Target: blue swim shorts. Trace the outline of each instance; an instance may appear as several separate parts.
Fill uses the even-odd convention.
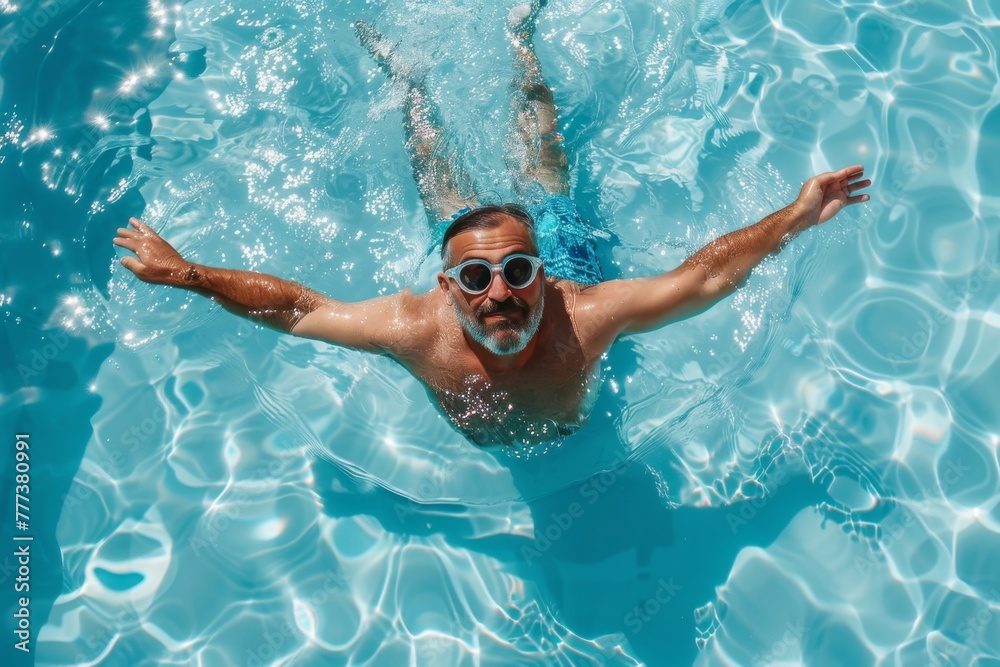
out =
[[[605,280],[597,257],[595,237],[592,228],[582,220],[572,200],[565,195],[549,194],[540,202],[527,207],[535,222],[535,231],[539,246],[539,254],[544,263],[545,275],[570,280],[586,285],[597,284]],[[451,219],[437,224],[434,236],[435,245],[439,243],[448,227],[457,218],[470,210],[466,208],[453,215]]]

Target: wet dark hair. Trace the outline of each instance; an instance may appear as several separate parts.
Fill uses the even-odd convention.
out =
[[[442,239],[441,256],[447,265],[449,261],[449,243],[452,238],[462,232],[475,229],[492,229],[503,223],[506,218],[513,218],[525,225],[529,232],[529,236],[533,252],[537,254],[538,246],[534,230],[534,221],[530,213],[520,205],[510,203],[508,204],[483,206],[467,212],[455,219],[447,229]]]

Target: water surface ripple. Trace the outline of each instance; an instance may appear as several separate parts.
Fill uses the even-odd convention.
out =
[[[1000,662],[1000,473],[999,126],[996,5],[986,2],[552,0],[538,21],[537,50],[559,107],[577,205],[611,239],[600,247],[608,276],[633,277],[669,270],[706,242],[788,203],[808,174],[861,162],[875,183],[870,204],[806,234],[756,271],[745,288],[703,316],[620,342],[605,358],[604,385],[591,422],[576,435],[546,448],[500,452],[474,448],[449,427],[418,382],[390,360],[281,335],[237,320],[198,296],[142,284],[119,265],[110,238],[127,215],[139,215],[195,262],[275,273],[348,301],[432,286],[439,265],[403,144],[400,93],[356,43],[352,23],[360,17],[384,31],[438,99],[455,145],[482,191],[501,199],[517,188],[506,167],[511,53],[502,29],[506,4],[385,0],[149,3],[127,15],[109,4],[48,0],[19,7],[2,0],[3,88],[0,176],[6,192],[25,182],[63,204],[73,230],[54,233],[39,206],[13,196],[3,209],[9,237],[80,258],[68,282],[46,283],[54,303],[46,323],[109,355],[86,390],[103,399],[89,414],[93,431],[61,510],[57,534],[64,566],[62,591],[38,637],[38,665],[347,665],[686,664],[985,665]],[[26,289],[12,273],[0,297],[7,329],[26,325],[11,298]],[[45,386],[13,395],[12,407],[57,397]],[[38,91],[33,107],[13,103],[29,85]],[[34,10],[52,18],[29,36]]]

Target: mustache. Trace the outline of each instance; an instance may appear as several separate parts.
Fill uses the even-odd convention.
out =
[[[507,299],[499,303],[488,298],[477,310],[477,316],[481,318],[491,315],[499,314],[520,313],[527,317],[530,308],[526,301],[518,297],[512,295]]]

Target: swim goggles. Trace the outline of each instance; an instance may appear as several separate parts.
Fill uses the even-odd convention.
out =
[[[471,259],[442,272],[448,277],[456,280],[461,288],[466,292],[473,295],[478,295],[488,290],[492,282],[494,272],[498,270],[503,279],[511,289],[523,289],[532,283],[536,276],[538,269],[543,263],[540,258],[524,254],[517,253],[506,256],[499,264],[493,264],[481,259]]]

